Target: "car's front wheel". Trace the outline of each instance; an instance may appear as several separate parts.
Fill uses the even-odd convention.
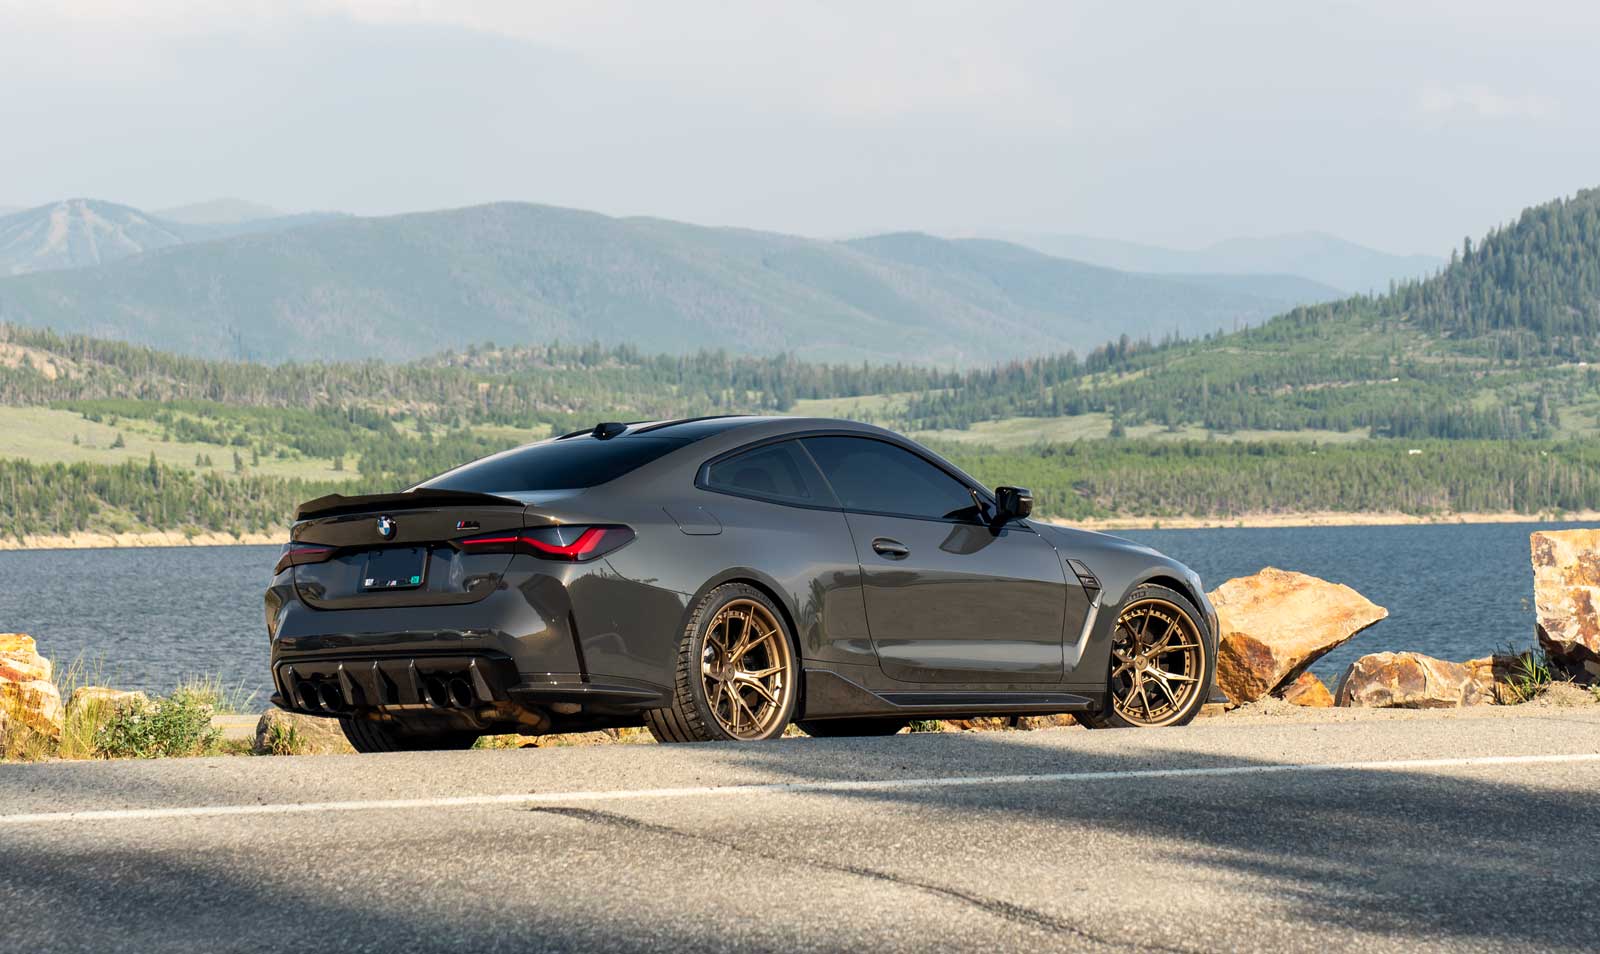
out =
[[[646,725],[659,742],[676,742],[771,739],[782,734],[794,714],[799,692],[798,667],[791,636],[777,607],[765,593],[748,584],[730,583],[713,588],[697,605],[681,637],[674,696],[670,705],[646,712]]]
[[[1113,636],[1106,709],[1079,719],[1091,727],[1156,727],[1181,726],[1193,720],[1205,703],[1216,664],[1215,638],[1204,627],[1201,614],[1187,598],[1170,588],[1149,584],[1138,587],[1125,602],[1119,614]]]

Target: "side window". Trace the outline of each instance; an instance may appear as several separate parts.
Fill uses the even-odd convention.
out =
[[[708,489],[764,498],[780,502],[826,506],[834,506],[834,501],[818,478],[815,468],[795,441],[766,445],[711,464],[705,470],[702,485]]]
[[[964,484],[919,456],[889,443],[865,438],[845,437],[820,437],[802,439],[845,509],[924,517],[960,519],[973,517],[978,511],[971,492]]]

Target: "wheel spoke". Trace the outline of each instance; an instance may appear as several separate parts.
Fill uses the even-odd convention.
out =
[[[1159,642],[1155,643],[1145,654],[1153,657],[1165,651],[1165,649],[1177,628],[1178,624],[1176,620],[1170,620]]]
[[[1171,706],[1175,711],[1178,707],[1178,703],[1177,698],[1164,676],[1160,671],[1154,670],[1150,670],[1151,681],[1161,688],[1168,697]]]
[[[730,654],[730,663],[736,663],[757,646],[763,645],[777,635],[777,629],[769,629],[759,635],[755,640],[742,640],[738,649]]]
[[[1184,674],[1170,672],[1158,669],[1151,669],[1150,672],[1153,675],[1171,682],[1186,683],[1198,683],[1198,677]]]
[[[768,705],[777,706],[778,700],[773,692],[761,682],[742,673],[735,676],[735,685],[746,687],[754,691],[762,697]]]

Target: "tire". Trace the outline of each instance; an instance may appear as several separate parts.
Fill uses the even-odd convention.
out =
[[[469,750],[479,735],[471,731],[421,732],[408,731],[403,725],[346,717],[339,717],[341,729],[354,749],[362,754],[438,750]]]
[[[1216,636],[1208,631],[1202,614],[1186,596],[1167,587],[1145,583],[1131,592],[1119,610],[1108,667],[1106,707],[1098,713],[1078,713],[1078,721],[1091,728],[1157,728],[1183,726],[1191,722],[1207,702],[1216,670]],[[1150,632],[1150,626],[1164,621],[1170,625],[1160,634]],[[1176,647],[1162,652],[1162,646]]]
[[[798,727],[808,735],[815,738],[869,737],[894,735],[909,725],[911,720],[891,718],[844,718],[842,719],[806,720],[798,722]]]
[[[780,610],[765,593],[746,583],[729,583],[715,587],[698,602],[681,635],[673,697],[670,705],[645,713],[646,726],[658,742],[754,741],[779,737],[792,718],[799,697],[799,666],[794,640]]]

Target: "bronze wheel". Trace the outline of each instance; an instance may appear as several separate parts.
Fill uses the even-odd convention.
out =
[[[773,613],[754,599],[738,599],[721,606],[708,627],[701,654],[701,679],[707,705],[723,730],[734,739],[757,739],[771,736],[775,721],[786,716],[790,707],[785,704],[792,689],[791,675],[792,666],[788,640]]]
[[[799,694],[799,667],[792,640],[779,609],[766,593],[746,583],[729,583],[714,588],[699,601],[685,629],[680,645],[676,689],[669,705],[645,713],[645,723],[659,742],[676,742],[729,740],[750,741],[780,737],[795,713]]]
[[[1116,713],[1127,722],[1141,726],[1169,725],[1188,712],[1196,695],[1201,692],[1205,681],[1205,646],[1198,627],[1185,609],[1165,599],[1153,597],[1142,599],[1125,606],[1117,622],[1112,650],[1111,700]]]
[[[1194,718],[1207,701],[1216,659],[1215,641],[1202,621],[1202,615],[1185,595],[1161,585],[1143,584],[1130,593],[1117,616],[1109,655],[1107,705],[1099,712],[1078,714],[1078,722],[1091,727],[1163,727],[1185,725]]]

